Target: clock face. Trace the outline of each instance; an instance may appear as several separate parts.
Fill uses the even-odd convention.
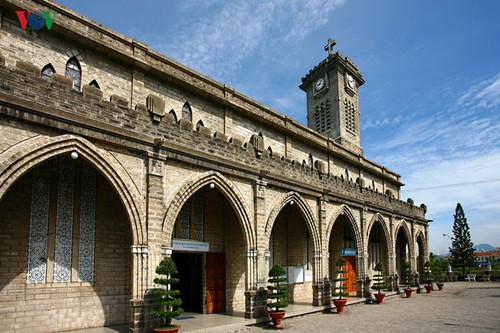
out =
[[[350,75],[347,76],[347,81],[349,88],[354,89],[355,81],[354,83],[354,78]]]
[[[316,81],[315,86],[316,91],[317,91],[321,90],[324,86],[325,84],[325,80],[322,78],[321,78]]]

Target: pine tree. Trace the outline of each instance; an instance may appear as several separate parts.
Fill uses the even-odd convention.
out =
[[[452,245],[450,248],[450,259],[452,266],[461,268],[462,272],[462,276],[465,276],[466,270],[470,267],[474,266],[475,261],[473,244],[471,240],[469,228],[463,209],[460,203],[457,203],[454,218]]]

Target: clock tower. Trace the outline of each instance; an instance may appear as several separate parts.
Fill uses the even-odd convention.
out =
[[[307,123],[310,128],[329,137],[341,145],[358,154],[362,154],[360,131],[360,118],[358,89],[364,82],[361,73],[352,61],[338,52],[332,52],[336,40],[329,39],[325,49],[328,53],[327,57],[304,76],[300,88],[307,93]]]

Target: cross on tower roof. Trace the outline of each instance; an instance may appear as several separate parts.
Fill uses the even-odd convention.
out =
[[[333,39],[329,38],[328,41],[327,45],[324,48],[324,50],[328,52],[329,55],[333,54],[333,48],[336,44],[336,41]]]

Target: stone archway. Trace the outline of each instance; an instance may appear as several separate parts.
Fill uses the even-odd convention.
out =
[[[75,152],[88,161],[108,180],[116,191],[126,210],[131,226],[134,244],[143,244],[146,238],[146,229],[143,222],[144,210],[140,192],[128,173],[115,157],[105,150],[98,148],[84,138],[69,134],[55,137],[43,137],[37,136],[17,144],[4,151],[0,155],[0,201],[12,184],[30,169],[48,159],[61,155]]]
[[[200,264],[187,265],[183,262],[179,262],[179,272],[189,279],[194,275],[200,276],[205,283],[195,280],[202,293],[191,293],[188,285],[184,290],[187,295],[186,306],[190,306],[193,312],[212,313],[231,311],[246,311],[245,292],[254,285],[254,277],[255,257],[251,255],[255,242],[255,238],[248,214],[249,210],[241,194],[234,184],[218,172],[209,171],[202,174],[192,175],[179,185],[169,200],[167,212],[163,221],[161,241],[167,246],[172,246],[173,256],[182,261],[198,261]],[[207,244],[207,250],[199,251],[191,251],[176,247],[180,239],[199,244]]]
[[[373,269],[378,262],[381,262],[387,271],[390,264],[391,251],[392,247],[391,237],[387,227],[387,225],[381,214],[377,213],[372,219],[367,230],[367,236],[368,234],[366,245],[367,247],[366,252],[368,253],[367,272],[373,272]]]
[[[395,230],[395,243],[394,241],[395,265],[396,272],[400,278],[403,274],[403,269],[405,261],[410,263],[413,251],[412,239],[410,231],[405,221],[403,219]]]
[[[291,192],[280,195],[274,202],[270,211],[265,228],[265,236],[264,243],[269,251],[269,267],[276,263],[283,265],[288,272],[289,294],[289,299],[290,303],[308,301],[314,302],[314,294],[313,285],[318,278],[318,261],[315,254],[320,251],[320,243],[319,234],[312,211],[306,201],[297,192]]]
[[[34,311],[47,311],[48,318],[67,309],[66,315],[51,326],[54,330],[86,328],[101,324],[124,324],[130,322],[129,305],[137,284],[131,285],[133,266],[130,251],[134,237],[142,237],[140,230],[135,230],[131,220],[134,216],[140,216],[138,210],[130,215],[126,208],[127,200],[134,196],[134,189],[129,191],[127,180],[119,176],[120,171],[109,154],[95,147],[85,139],[69,135],[52,138],[36,137],[12,147],[1,154],[0,175],[0,210],[6,213],[7,207],[17,207],[12,214],[1,214],[0,234],[17,240],[18,254],[9,254],[0,250],[6,256],[17,256],[16,261],[20,263],[19,270],[12,270],[2,278],[1,290],[21,287],[18,294],[32,295],[23,300],[23,306],[31,306]],[[81,316],[82,320],[74,320],[75,313]],[[2,240],[0,246],[10,245]],[[44,303],[43,299],[50,299],[51,303]],[[21,305],[13,303],[13,308]],[[123,186],[117,189],[115,184]]]
[[[346,283],[348,288],[347,292],[351,293],[355,292],[361,296],[361,286],[358,286],[359,274],[362,274],[362,264],[359,259],[364,257],[359,255],[363,250],[362,237],[352,211],[345,204],[335,208],[330,215],[325,240],[328,244],[327,245],[329,256],[329,279],[331,282],[336,275],[337,267],[334,265],[341,255],[346,259],[346,268],[347,272],[345,276],[349,279]]]

